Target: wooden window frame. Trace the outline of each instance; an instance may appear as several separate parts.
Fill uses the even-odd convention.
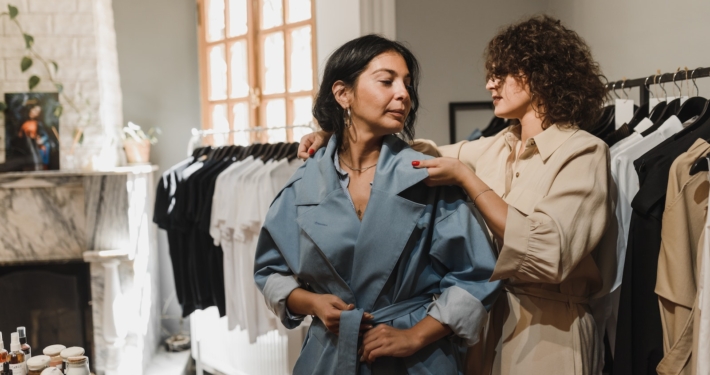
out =
[[[286,125],[293,125],[294,111],[291,103],[293,99],[306,96],[314,97],[318,89],[317,56],[316,45],[315,0],[311,0],[311,19],[287,24],[289,0],[283,0],[282,25],[262,30],[260,9],[264,0],[247,0],[247,34],[230,38],[229,7],[229,0],[224,0],[225,39],[207,42],[207,22],[208,12],[206,8],[206,2],[219,0],[196,0],[198,13],[198,43],[200,78],[200,89],[202,116],[202,129],[208,130],[214,128],[211,120],[213,106],[223,104],[227,106],[227,116],[230,130],[234,130],[234,119],[233,106],[238,103],[247,103],[249,107],[250,127],[266,127],[265,101],[272,99],[284,99],[286,108]],[[311,57],[313,77],[312,89],[307,91],[289,92],[291,74],[290,67],[291,31],[306,26],[311,26]],[[264,40],[268,34],[283,31],[284,41],[284,93],[262,95],[263,81],[265,77],[264,52]],[[230,48],[235,42],[243,40],[247,42],[249,95],[245,98],[232,98],[232,77]],[[210,48],[220,45],[224,45],[227,68],[227,99],[209,100],[210,87],[209,64],[208,56]],[[250,132],[250,142],[268,142],[268,132]],[[285,130],[287,141],[293,142],[293,130]],[[234,144],[234,134],[230,132],[227,143]],[[204,140],[211,144],[214,140],[210,137]]]

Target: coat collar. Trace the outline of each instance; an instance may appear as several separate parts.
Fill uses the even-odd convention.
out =
[[[562,128],[555,124],[553,124],[542,132],[528,140],[526,146],[529,147],[535,147],[544,162],[567,140],[580,129],[576,128]],[[505,136],[506,143],[507,143],[511,150],[515,150],[515,143],[521,139],[521,126],[520,124],[509,127]]]
[[[412,167],[411,162],[417,160],[422,160],[431,158],[409,148],[406,142],[393,135],[385,136],[381,150],[373,183],[373,188],[395,195],[398,194],[428,177],[427,169],[416,169]],[[337,151],[336,140],[333,135],[326,148],[321,149],[306,163],[303,178],[306,182],[298,192],[297,205],[310,205],[319,204],[333,191],[342,188],[333,162],[334,155]],[[396,174],[397,178],[390,178]]]

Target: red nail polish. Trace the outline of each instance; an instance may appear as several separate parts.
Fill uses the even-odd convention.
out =
[[[309,149],[308,153],[312,156],[315,152],[315,150],[311,149]]]
[[[418,161],[412,161],[412,166],[414,166],[415,167],[420,165],[420,162]]]

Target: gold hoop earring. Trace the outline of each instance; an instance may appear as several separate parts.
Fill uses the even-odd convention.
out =
[[[344,124],[346,128],[350,128],[352,125],[351,111],[350,108],[345,109],[343,115]]]

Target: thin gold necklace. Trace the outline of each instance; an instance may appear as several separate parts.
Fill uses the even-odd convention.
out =
[[[341,154],[339,160],[342,161],[344,165],[348,167],[350,170],[359,172],[363,172],[376,166],[377,166],[377,163],[371,166],[362,168],[354,168],[345,162],[344,157],[343,159]]]

